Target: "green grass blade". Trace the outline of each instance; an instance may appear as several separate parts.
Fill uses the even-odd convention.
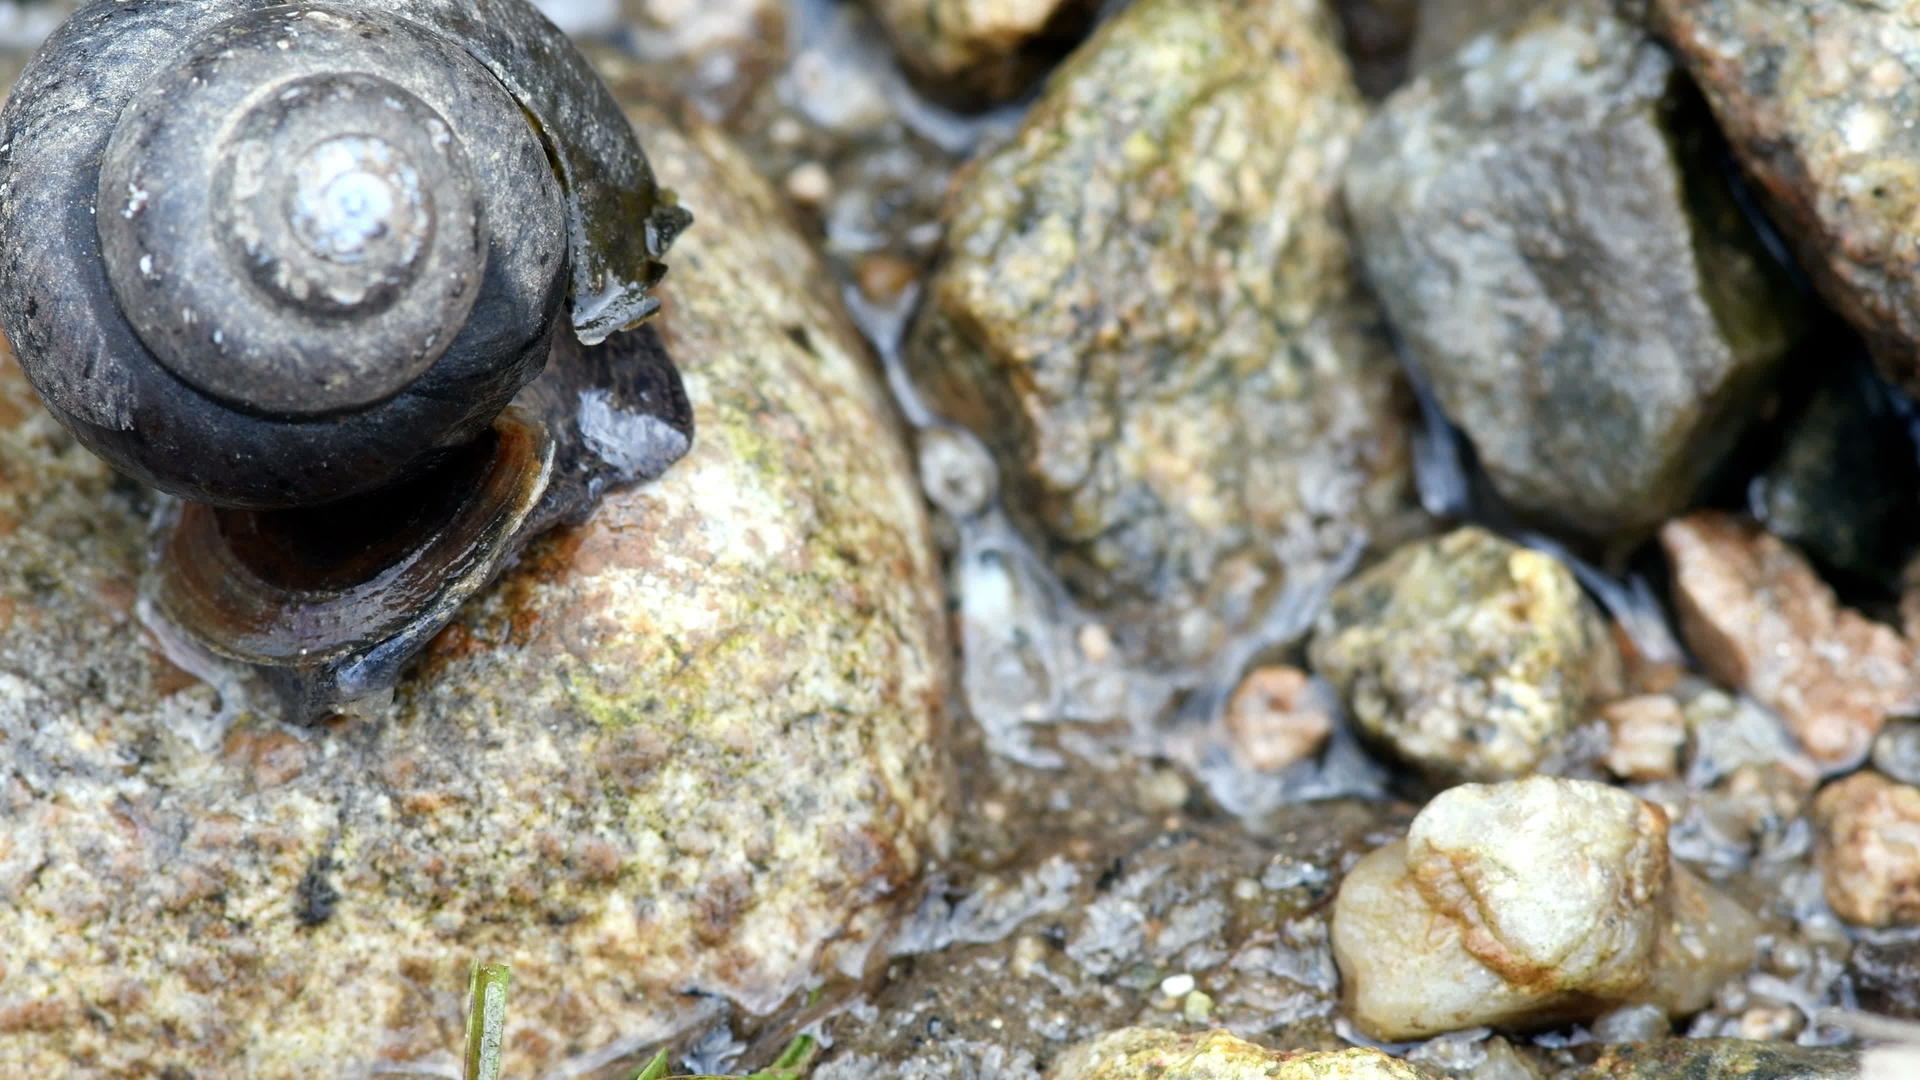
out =
[[[475,960],[470,978],[464,1073],[466,1080],[499,1080],[502,1067],[502,1053],[508,985],[510,980],[509,968],[503,964],[486,964]]]

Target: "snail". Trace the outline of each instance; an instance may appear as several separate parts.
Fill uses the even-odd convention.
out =
[[[83,444],[125,474],[184,501],[169,505],[149,575],[160,620],[198,650],[263,673],[291,712],[306,717],[393,684],[406,660],[537,530],[583,514],[606,485],[656,477],[691,445],[692,420],[677,373],[649,326],[666,250],[692,217],[656,185],[630,124],[572,43],[525,0],[359,0],[288,5],[249,0],[92,0],[57,30],[25,68],[0,116],[0,324],[47,409]]]

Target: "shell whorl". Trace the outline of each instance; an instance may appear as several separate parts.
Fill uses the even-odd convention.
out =
[[[242,408],[282,415],[323,414],[385,401],[415,381],[446,352],[479,295],[488,254],[488,202],[517,207],[556,197],[550,181],[490,162],[477,170],[465,146],[474,135],[514,134],[535,140],[511,97],[465,52],[402,19],[364,9],[274,8],[233,19],[199,38],[163,75],[140,90],[115,126],[101,170],[97,214],[105,264],[115,295],[140,337],[171,372],[200,390]]]
[[[382,486],[481,432],[542,365],[570,297],[580,337],[603,334],[650,312],[662,245],[643,239],[682,225],[684,215],[659,198],[630,126],[574,48],[524,0],[393,0],[276,4],[260,0],[93,0],[60,29],[23,73],[0,118],[0,313],[21,364],[53,412],[91,448],[137,478],[177,494],[222,505],[263,509],[322,504]]]

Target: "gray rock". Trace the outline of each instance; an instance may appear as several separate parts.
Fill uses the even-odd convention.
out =
[[[1308,581],[1362,533],[1385,539],[1409,505],[1405,397],[1373,307],[1358,283],[1336,194],[1339,171],[1365,113],[1320,3],[1300,0],[1245,5],[1142,0],[1108,22],[1055,74],[1012,142],[977,162],[955,196],[946,253],[909,346],[910,369],[940,411],[981,435],[997,458],[1012,510],[1079,599],[1108,618],[1123,646],[1155,661],[1189,663],[1209,657],[1257,618],[1296,574]]]
[[[1585,718],[1591,700],[1618,692],[1620,657],[1607,627],[1564,564],[1543,553],[1519,547],[1474,526],[1408,545],[1336,589],[1315,630],[1309,653],[1316,671],[1339,689],[1360,729],[1412,766],[1441,781],[1513,778],[1529,772],[1556,749],[1569,730]]]
[[[164,660],[133,619],[147,500],[64,437],[7,360],[0,380],[0,908],[0,1075],[99,1073],[259,1078],[357,1075],[387,1064],[446,1070],[459,1040],[466,965],[477,956],[514,966],[508,1069],[517,1076],[600,1075],[622,1056],[740,1007],[774,1010],[819,974],[858,969],[943,838],[947,658],[938,575],[911,464],[880,385],[805,242],[787,227],[775,195],[717,135],[680,135],[660,114],[644,114],[654,166],[702,212],[665,289],[661,332],[687,364],[700,441],[669,479],[610,496],[590,523],[542,542],[436,640],[386,716],[295,730],[249,715]]]
[[[1685,503],[1736,438],[1794,336],[1793,302],[1719,177],[1704,116],[1689,108],[1663,48],[1598,0],[1571,0],[1540,11],[1507,33],[1484,38],[1396,93],[1368,126],[1352,154],[1346,192],[1369,276],[1448,415],[1465,431],[1499,494],[1530,518],[1604,542],[1636,540]]]

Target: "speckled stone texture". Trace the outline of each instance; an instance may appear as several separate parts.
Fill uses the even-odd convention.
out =
[[[1530,772],[1557,749],[1567,732],[1586,717],[1590,704],[1619,692],[1621,660],[1608,628],[1567,567],[1549,555],[1513,544],[1476,526],[1407,545],[1337,588],[1316,627],[1309,651],[1315,671],[1338,688],[1359,728],[1398,757],[1438,781],[1510,779]]]
[[[1375,1049],[1356,1048],[1334,1051],[1288,1051],[1271,1049],[1240,1039],[1225,1031],[1186,1033],[1160,1029],[1131,1028],[1112,1032],[1070,1050],[1047,1075],[1047,1080],[1431,1080],[1434,1074]]]
[[[1669,40],[1710,103],[1733,149],[1823,296],[1868,338],[1884,371],[1911,391],[1920,389],[1920,278],[1912,223],[1920,212],[1920,131],[1909,123],[1920,102],[1920,19],[1911,5],[1866,3],[1855,0],[1654,0],[1652,25]]]
[[[1636,541],[1685,504],[1736,440],[1796,334],[1792,293],[1761,248],[1723,181],[1704,110],[1686,96],[1666,50],[1601,0],[1564,0],[1501,34],[1485,36],[1391,97],[1355,145],[1345,188],[1369,278],[1447,414],[1469,436],[1493,485],[1515,509],[1533,519],[1606,545]]]
[[[1338,175],[1364,110],[1320,4],[1307,0],[1251,4],[1142,0],[1108,22],[1056,72],[1014,139],[975,164],[953,199],[947,250],[908,348],[911,371],[939,409],[982,436],[998,458],[1012,509],[1079,598],[1111,618],[1123,647],[1154,661],[1185,663],[1207,657],[1260,614],[1295,573],[1305,578],[1362,534],[1384,532],[1406,505],[1409,483],[1404,395],[1374,309],[1357,280],[1337,196]]]
[[[1834,1047],[1803,1047],[1781,1042],[1762,1042],[1728,1038],[1686,1039],[1673,1038],[1607,1047],[1594,1064],[1574,1074],[1571,1080],[1669,1080],[1698,1077],[1716,1080],[1858,1080],[1861,1076],[1859,1050]]]
[[[1651,1002],[1678,1016],[1704,1008],[1724,980],[1746,969],[1754,954],[1758,923],[1749,912],[1668,858],[1668,822],[1662,810],[1618,788],[1588,781],[1535,777],[1498,785],[1461,784],[1437,796],[1414,819],[1406,840],[1379,849],[1358,862],[1341,883],[1333,914],[1333,943],[1350,1017],[1363,1032],[1385,1040],[1415,1039],[1479,1025],[1529,1026],[1592,1017],[1617,1005]]]
[[[148,501],[59,433],[8,360],[0,369],[0,943],[0,1075],[282,1080],[361,1075],[381,1063],[452,1069],[471,958],[514,966],[507,1069],[519,1077],[629,1077],[616,1058],[739,1006],[771,1010],[820,974],[858,970],[940,838],[947,655],[935,561],[908,457],[868,357],[836,307],[818,263],[738,155],[711,133],[682,136],[651,112],[639,117],[655,168],[703,217],[677,248],[660,329],[682,365],[701,429],[693,452],[656,485],[611,496],[591,523],[543,541],[435,642],[385,718],[303,730],[217,710],[215,695],[156,654],[132,616]]]
[[[1819,830],[1819,860],[1827,899],[1836,914],[1854,924],[1874,927],[1920,925],[1920,788],[1889,779],[1871,770],[1863,770],[1824,788],[1813,803],[1813,819]]]

